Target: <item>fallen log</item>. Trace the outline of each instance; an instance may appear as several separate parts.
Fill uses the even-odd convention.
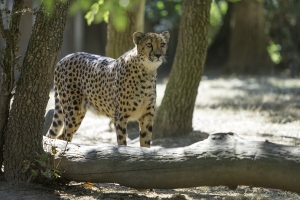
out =
[[[227,186],[232,189],[236,188],[239,185],[280,189],[288,191],[300,192],[300,147],[287,146],[269,142],[247,141],[242,139],[233,133],[217,133],[211,135],[205,140],[186,147],[178,148],[141,148],[125,146],[100,147],[98,146],[82,146],[77,144],[69,143],[59,140],[54,140],[44,137],[44,150],[51,152],[49,146],[54,145],[58,151],[54,157],[55,166],[59,164],[59,169],[63,172],[62,176],[69,181],[104,183],[118,183],[125,186],[140,189],[154,188],[159,189],[166,189],[183,188],[201,186]]]

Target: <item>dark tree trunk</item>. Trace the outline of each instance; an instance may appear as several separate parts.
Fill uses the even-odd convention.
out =
[[[6,43],[5,50],[4,48],[3,62],[0,61],[0,66],[3,70],[1,76],[0,100],[0,166],[2,166],[3,160],[3,155],[4,135],[5,129],[7,125],[9,114],[10,105],[10,101],[12,97],[12,92],[14,85],[14,68],[17,62],[17,57],[16,59],[15,52],[18,46],[16,46],[20,36],[19,27],[20,20],[22,13],[21,11],[23,7],[24,0],[15,0],[13,5],[11,18],[9,28],[5,30],[2,17],[2,11],[0,11],[0,32],[2,36]]]
[[[230,42],[228,63],[226,69],[227,73],[244,74],[270,74],[272,70],[272,66],[273,64],[269,55],[267,51],[267,41],[266,36],[264,31],[265,25],[264,16],[263,1],[248,0],[246,1],[240,1],[234,4],[231,23],[232,27]]]
[[[208,43],[208,35],[210,20],[210,9],[211,1],[203,0],[190,0],[186,1],[183,1],[182,10],[182,15],[180,25],[177,49],[169,79],[162,103],[155,116],[154,129],[154,137],[165,137],[174,136],[191,132],[192,130],[192,121],[195,99],[196,99],[198,87],[202,76]]]
[[[61,47],[64,28],[67,16],[70,1],[54,0],[54,13],[45,13],[43,7],[37,13],[36,19],[22,66],[20,79],[18,80],[16,91],[9,116],[8,125],[5,134],[4,165],[5,170],[4,172],[6,181],[26,181],[30,177],[31,173],[28,169],[36,156],[36,153],[40,153],[43,151],[42,144],[42,134],[45,110],[49,97],[49,93],[53,78],[54,67],[57,59],[57,55]]]
[[[126,11],[127,19],[127,26],[125,30],[120,32],[121,31],[117,31],[113,24],[111,19],[115,16],[113,12],[110,13],[109,22],[107,28],[107,39],[106,52],[106,56],[114,58],[117,58],[122,55],[126,52],[134,47],[133,40],[133,33],[138,31],[143,32],[144,30],[144,14],[145,0],[140,0],[136,1],[133,1],[134,5],[131,6],[129,10]]]
[[[229,52],[229,44],[231,31],[230,24],[232,13],[233,7],[233,3],[228,2],[228,8],[223,20],[223,23],[220,29],[214,39],[212,43],[209,47],[207,52],[207,56],[205,66],[205,70],[211,70],[220,69],[224,67],[227,62],[227,60]]]

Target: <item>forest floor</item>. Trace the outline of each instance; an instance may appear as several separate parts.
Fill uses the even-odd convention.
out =
[[[195,131],[182,137],[176,138],[155,139],[155,134],[152,146],[175,147],[186,146],[204,139],[210,134],[218,132],[234,132],[242,138],[247,140],[260,141],[268,140],[271,142],[295,146],[300,146],[300,79],[265,77],[203,77],[198,91],[193,120],[193,127]],[[230,190],[226,187],[222,186],[216,187],[200,187],[166,190],[158,190],[143,192],[139,192],[134,189],[111,183],[104,184],[94,183],[95,184],[71,182],[63,187],[55,188],[49,188],[37,185],[9,184],[3,181],[3,177],[0,176],[0,199],[77,199],[81,200],[86,199],[167,199],[284,199],[300,199],[300,194],[284,191],[272,189],[243,186],[239,186],[236,190]],[[88,113],[72,142],[84,145],[116,145],[116,137],[114,131],[110,129],[108,119]],[[133,123],[129,125],[129,132],[128,145],[139,147],[138,132],[138,126]],[[162,83],[157,85],[157,106],[161,102],[166,85]],[[47,109],[53,108],[53,97],[51,93],[51,97]]]

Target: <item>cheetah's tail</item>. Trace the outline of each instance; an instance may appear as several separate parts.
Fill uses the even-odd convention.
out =
[[[53,116],[53,120],[51,125],[46,136],[50,137],[51,138],[57,138],[61,133],[64,126],[64,112],[62,107],[61,104],[57,90],[56,86],[55,88],[54,86],[55,100],[55,107]]]

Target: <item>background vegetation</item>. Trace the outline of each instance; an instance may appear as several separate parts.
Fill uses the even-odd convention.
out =
[[[106,55],[106,46],[108,38],[107,33],[107,25],[109,13],[113,13],[112,23],[118,31],[124,31],[126,26],[132,22],[126,17],[126,9],[135,12],[134,1],[123,0],[119,1],[115,0],[111,1],[97,0],[86,1],[82,0],[77,0],[72,2],[69,12],[69,16],[64,35],[64,39],[62,50],[59,55],[60,58],[70,53],[78,51],[85,51],[97,54]],[[299,53],[300,55],[299,34],[300,2],[296,0],[264,0],[256,2],[261,2],[263,7],[263,16],[264,20],[263,33],[266,38],[266,47],[264,47],[272,60],[272,73],[277,74],[284,73],[290,76],[295,77],[299,76]],[[210,16],[209,47],[204,74],[218,74],[223,73],[236,74],[236,69],[234,72],[226,70],[228,62],[229,54],[230,28],[233,25],[229,23],[232,18],[229,16],[233,12],[231,8],[238,4],[241,1],[214,0],[211,5]],[[146,32],[160,32],[164,30],[169,30],[171,34],[170,43],[168,54],[168,62],[158,69],[159,78],[167,77],[172,66],[176,48],[181,14],[182,10],[182,0],[146,0],[144,5],[144,24],[142,29]],[[29,12],[25,12],[22,18],[22,22],[20,26],[21,35],[19,45],[19,54],[24,55],[30,32],[28,25],[33,24],[34,17]],[[28,0],[24,2],[29,8],[38,6],[37,0]],[[12,6],[12,1],[4,1],[5,5],[1,4],[1,8]],[[248,35],[241,33],[242,39],[247,39]],[[0,46],[4,46],[4,41],[0,39]],[[244,61],[245,63],[252,60],[249,55],[249,59]],[[244,50],[251,46],[243,45]],[[23,62],[21,56],[19,63]],[[249,11],[243,14],[250,13]]]
[[[2,73],[0,89],[0,149],[6,144],[6,172],[6,180],[27,180],[32,176],[29,170],[41,154],[41,134],[44,113],[52,80],[51,74],[56,61],[70,53],[81,51],[110,56],[116,58],[129,49],[133,48],[132,33],[136,31],[153,32],[170,31],[171,35],[169,46],[167,62],[158,69],[159,83],[164,83],[167,79],[171,85],[166,88],[165,97],[173,95],[170,102],[180,102],[177,109],[165,100],[165,106],[161,106],[158,113],[167,113],[166,117],[170,122],[161,124],[159,137],[184,135],[191,136],[191,131],[196,128],[204,130],[205,124],[198,127],[200,121],[195,120],[194,108],[208,109],[207,115],[220,108],[225,114],[224,107],[232,108],[229,113],[233,115],[238,111],[252,112],[251,118],[258,118],[267,115],[275,119],[274,123],[290,125],[295,132],[291,135],[296,146],[299,140],[297,131],[299,100],[299,85],[293,82],[293,87],[285,86],[291,83],[290,77],[296,80],[300,74],[300,12],[300,3],[296,0],[219,0],[211,1],[173,0],[76,0],[72,1],[62,0],[18,0],[12,1],[1,0],[0,34],[0,69]],[[212,79],[218,77],[226,77],[227,82],[210,87],[210,91],[231,89],[241,93],[225,97],[215,97],[223,100],[214,102],[214,94],[207,105],[195,105],[195,98],[200,96],[202,103],[205,95],[197,90],[201,78],[207,76]],[[169,128],[178,129],[187,125],[184,129],[177,132]],[[186,48],[187,43],[196,48]],[[193,8],[202,11],[192,13]],[[0,152],[0,164],[4,160]],[[213,119],[221,117],[219,112]],[[262,135],[273,135],[263,131]],[[14,96],[14,102],[11,106],[10,101]],[[156,123],[163,122],[158,117]],[[174,82],[178,83],[174,89]],[[249,96],[255,98],[250,101]],[[271,86],[266,89],[262,86]],[[239,120],[231,116],[233,120]],[[175,118],[178,113],[182,114]],[[59,20],[54,20],[56,16]]]

